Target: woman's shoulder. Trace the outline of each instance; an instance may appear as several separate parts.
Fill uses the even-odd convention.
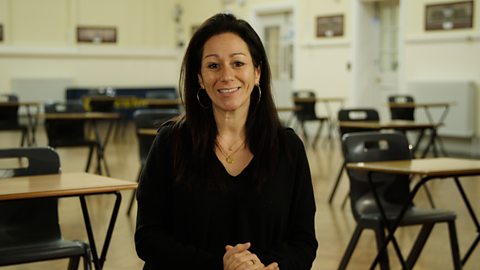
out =
[[[293,129],[289,127],[285,127],[287,128],[283,128],[283,131],[284,137],[288,143],[301,144],[303,144],[302,140],[300,138],[294,130],[295,129]]]
[[[157,130],[158,136],[163,138],[167,137],[171,137],[179,134],[184,128],[184,126],[182,122],[178,122],[171,120],[162,124]]]
[[[305,151],[304,145],[302,140],[292,128],[287,127],[282,129],[282,131],[283,143],[281,139],[281,145],[284,145],[286,151],[292,153],[298,153],[304,151]]]

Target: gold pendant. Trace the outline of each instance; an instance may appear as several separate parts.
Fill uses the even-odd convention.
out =
[[[229,156],[227,157],[225,158],[227,159],[225,159],[227,163],[232,164],[233,163],[233,159]]]

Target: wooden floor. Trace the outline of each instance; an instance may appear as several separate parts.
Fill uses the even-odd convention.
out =
[[[320,142],[316,150],[308,147],[308,153],[317,203],[316,230],[319,246],[316,260],[312,269],[319,270],[336,269],[355,226],[348,203],[346,208],[341,210],[341,203],[347,191],[347,178],[342,179],[341,187],[332,206],[326,202],[331,186],[341,164],[341,156],[336,138],[331,141],[326,139]],[[123,193],[123,200],[104,270],[133,270],[142,269],[143,262],[136,256],[133,239],[135,224],[135,209],[129,218],[126,214],[126,208],[131,195],[130,191]],[[137,143],[132,125],[125,134],[112,139],[107,147],[107,160],[113,177],[135,181],[139,166]],[[429,186],[434,196],[437,207],[455,210],[458,214],[457,225],[461,253],[463,254],[475,235],[474,227],[452,181],[433,181]],[[435,227],[415,268],[420,270],[443,269],[452,269],[447,226],[442,224]],[[64,238],[87,240],[79,202],[77,198],[60,199],[60,220]],[[114,198],[105,194],[101,196],[92,196],[87,199],[98,246],[103,239]],[[372,231],[365,231],[362,236],[347,269],[368,269],[376,251],[375,240]],[[87,149],[59,149],[62,165],[62,171],[67,172],[83,171],[86,161]],[[480,213],[480,178],[465,178],[462,182],[477,212]],[[42,269],[49,270],[66,269],[67,260],[27,264],[1,268],[12,270]],[[396,234],[401,246],[408,249],[412,243],[418,228],[414,227],[401,230]],[[19,145],[19,134],[2,132],[0,136],[0,147],[5,148]],[[463,269],[480,269],[480,247],[478,247]],[[46,145],[44,130],[40,127],[37,135],[38,145]],[[389,249],[392,269],[401,269],[393,252]],[[421,191],[416,200],[416,205],[429,207]]]

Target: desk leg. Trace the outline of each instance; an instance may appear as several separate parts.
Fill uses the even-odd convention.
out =
[[[103,162],[105,169],[106,175],[110,177],[110,173],[105,159],[105,151],[104,153],[105,147],[105,143],[108,141],[102,142],[99,131],[98,126],[96,121],[93,121],[92,124],[97,145],[97,162],[96,173],[98,174],[102,174],[102,162]],[[109,131],[106,133],[109,134],[110,132],[110,125],[109,127]]]
[[[419,147],[420,143],[422,140],[425,134],[425,130],[423,129],[421,130],[420,130],[419,134],[415,143],[412,149],[412,154],[415,158],[416,157],[416,153]]]
[[[120,206],[121,200],[121,193],[117,191],[118,192],[112,193],[115,194],[116,198],[114,206],[105,238],[100,257],[98,255],[97,249],[90,219],[87,205],[85,200],[85,196],[80,196],[80,200],[87,234],[89,240],[93,263],[96,270],[102,270],[103,266],[106,259],[107,253],[115,224],[118,214]]]
[[[477,232],[477,236],[475,240],[472,243],[465,255],[462,259],[461,262],[464,266],[466,262],[480,241],[480,224],[472,206],[471,205],[465,192],[462,185],[457,177],[455,177],[454,179],[457,187],[460,193],[469,213],[475,225]]]
[[[95,139],[97,143],[97,164],[96,173],[101,174],[102,174],[102,162],[105,169],[106,176],[110,176],[110,172],[105,158],[105,148],[109,138],[112,128],[112,123],[109,123],[106,136],[103,142],[102,141],[98,127],[97,122],[93,120],[92,124],[94,131],[95,135]]]
[[[425,158],[428,153],[428,152],[432,147],[434,157],[438,157],[438,153],[436,145],[438,137],[437,130],[438,129],[435,128],[431,129],[431,133],[430,136],[429,141],[421,156],[421,158]]]
[[[30,106],[26,106],[27,117],[28,125],[27,140],[27,145],[30,146],[34,145],[35,143],[35,136],[34,131],[35,133],[34,126],[32,118],[32,115],[30,110]]]

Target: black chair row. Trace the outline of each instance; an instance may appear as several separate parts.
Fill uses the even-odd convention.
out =
[[[0,131],[21,131],[21,138],[20,145],[23,146],[28,145],[32,145],[29,136],[29,126],[20,123],[19,114],[19,104],[14,104],[19,101],[17,96],[12,94],[6,94],[0,96],[6,100],[6,104],[0,106]]]
[[[98,146],[96,140],[89,136],[86,125],[87,125],[86,119],[46,119],[44,123],[48,141],[48,145],[56,149],[58,148],[71,147],[88,147],[89,150],[85,172],[89,171],[94,152]],[[81,113],[85,112],[85,108],[81,102],[68,102],[66,103],[52,102],[44,104],[44,109],[45,113],[55,114],[58,113]]]

